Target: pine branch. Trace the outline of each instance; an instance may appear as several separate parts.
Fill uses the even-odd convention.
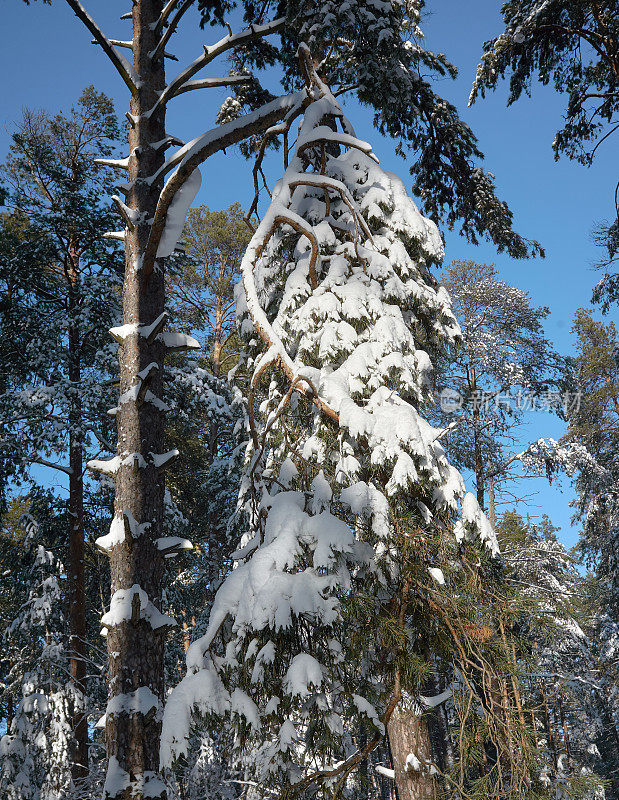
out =
[[[253,79],[249,76],[242,75],[240,76],[226,76],[219,78],[211,78],[199,79],[188,81],[181,86],[171,97],[175,97],[183,93],[203,88],[225,87],[237,84],[250,82]]]

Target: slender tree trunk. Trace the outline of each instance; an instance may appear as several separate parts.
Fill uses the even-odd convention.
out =
[[[476,492],[478,502],[481,508],[484,509],[484,496],[485,492],[484,475],[484,469],[481,442],[481,423],[479,407],[480,400],[477,395],[478,389],[476,381],[476,369],[471,367],[469,377],[469,384],[473,405],[473,429],[475,468]]]
[[[495,527],[496,523],[495,490],[494,479],[490,478],[488,481],[488,517],[489,521],[493,528]]]
[[[560,718],[563,731],[564,743],[564,749],[567,760],[568,768],[570,763],[571,755],[569,732],[567,721],[564,710],[563,704],[560,696],[557,701]]]
[[[216,308],[215,319],[214,338],[212,354],[213,368],[213,372],[218,378],[221,373],[221,361],[222,339],[222,316],[221,301],[218,297]]]
[[[86,640],[85,577],[83,484],[82,406],[80,390],[81,372],[80,341],[79,332],[74,322],[77,311],[79,284],[78,254],[72,246],[68,276],[69,281],[68,306],[70,323],[68,334],[69,362],[69,380],[73,391],[69,415],[69,463],[71,471],[69,478],[69,547],[68,570],[69,602],[69,663],[73,691],[72,704],[72,726],[74,745],[71,755],[71,769],[73,781],[77,783],[86,777],[88,770],[88,729],[85,711]]]
[[[388,724],[388,734],[395,772],[395,779],[399,800],[436,800],[440,794],[437,778],[431,772],[433,762],[431,742],[425,718],[399,705],[393,713]],[[406,766],[406,762],[409,755],[415,756],[421,766],[416,770]]]
[[[14,710],[13,699],[11,695],[7,696],[6,719],[6,731],[9,732],[14,718]]]
[[[119,464],[116,474],[115,519],[125,529],[124,539],[111,549],[110,558],[113,623],[108,629],[109,679],[110,698],[106,726],[108,760],[107,797],[128,800],[167,797],[159,772],[159,750],[164,682],[163,657],[166,627],[160,613],[162,593],[163,559],[156,542],[162,534],[164,483],[160,457],[164,452],[164,419],[161,409],[139,398],[122,404],[117,415]],[[164,161],[164,149],[160,144],[165,136],[164,109],[148,115],[165,84],[163,58],[150,59],[159,37],[156,26],[164,0],[134,0],[132,12],[134,68],[139,80],[137,92],[131,98],[131,113],[128,206],[137,214],[135,228],[126,230],[123,296],[123,323],[135,326],[121,344],[119,353],[121,393],[148,381],[149,390],[160,399],[162,391],[162,373],[165,345],[156,333],[148,338],[138,327],[154,323],[164,311],[164,266],[160,263],[146,282],[141,274],[140,267],[162,182],[147,182]]]
[[[558,760],[558,755],[550,712],[545,691],[544,690],[543,685],[540,685],[540,689],[542,697],[544,713],[544,723],[548,742],[553,758],[553,763],[556,771]]]

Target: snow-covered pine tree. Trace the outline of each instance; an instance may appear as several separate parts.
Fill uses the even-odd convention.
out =
[[[443,245],[435,225],[422,217],[398,178],[381,170],[369,145],[359,140],[330,90],[319,77],[306,45],[298,50],[309,98],[289,163],[243,260],[237,312],[253,371],[249,403],[251,437],[242,481],[241,500],[247,531],[235,556],[238,564],[216,595],[206,632],[187,649],[187,675],[173,691],[164,710],[161,763],[168,765],[188,749],[192,712],[228,718],[236,737],[236,764],[264,788],[297,794],[315,784],[336,792],[385,735],[398,742],[396,780],[401,797],[433,797],[439,770],[415,703],[431,676],[434,654],[449,638],[449,663],[462,663],[493,637],[489,620],[469,621],[458,591],[449,595],[448,584],[460,582],[470,598],[479,581],[461,553],[472,547],[478,566],[496,553],[495,535],[473,495],[465,494],[462,478],[444,457],[440,430],[432,428],[419,412],[430,391],[431,355],[459,336],[447,295],[429,271],[442,258]],[[533,778],[525,749],[515,737],[505,745],[505,719],[477,734],[492,752],[497,769],[480,779],[485,787],[508,771],[514,796]],[[496,722],[501,713],[491,694],[470,684],[463,692],[482,693],[489,720]],[[492,647],[474,664],[491,681]],[[276,131],[287,134],[301,111],[293,111]],[[427,704],[434,707],[452,697],[451,689]],[[259,410],[253,408],[259,387],[266,397]],[[463,752],[455,768],[470,768]],[[456,651],[460,634],[467,650]]]
[[[549,411],[561,412],[567,398],[557,390],[562,372],[563,362],[544,335],[543,322],[549,313],[549,308],[533,306],[527,293],[501,280],[495,265],[479,264],[469,260],[457,260],[447,267],[442,280],[450,295],[453,310],[460,324],[462,336],[459,346],[435,362],[436,392],[442,400],[442,390],[456,392],[457,407],[446,406],[439,418],[441,425],[450,426],[450,431],[444,440],[446,452],[457,468],[471,470],[475,477],[476,495],[481,506],[487,508],[491,523],[495,515],[495,499],[506,485],[512,489],[514,479],[521,479],[524,475],[513,476],[514,467],[523,465],[523,454],[513,451],[514,437],[526,411],[535,405]]]
[[[6,689],[21,695],[8,731],[0,740],[0,793],[8,800],[55,800],[66,795],[72,788],[72,753],[74,737],[72,718],[76,706],[83,707],[83,698],[67,678],[69,659],[66,621],[63,611],[65,571],[63,565],[45,545],[37,521],[29,514],[24,514],[21,521],[27,532],[22,542],[26,550],[24,557],[29,563],[26,581],[27,598],[3,635],[4,659],[8,659],[12,665]]]

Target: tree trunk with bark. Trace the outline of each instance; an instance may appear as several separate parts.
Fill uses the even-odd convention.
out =
[[[439,788],[433,765],[432,747],[426,719],[414,710],[404,708],[400,704],[392,714],[387,726],[389,742],[393,760],[395,779],[399,800],[438,800]]]
[[[164,478],[161,470],[164,451],[164,415],[155,398],[161,398],[165,346],[159,334],[164,318],[164,276],[161,262],[146,280],[140,269],[162,183],[147,181],[164,162],[165,114],[164,106],[149,114],[165,84],[163,57],[151,58],[162,32],[156,26],[163,7],[163,0],[134,0],[132,13],[134,69],[138,79],[131,101],[129,179],[126,203],[131,210],[125,234],[125,275],[123,289],[123,324],[133,326],[128,336],[120,339],[120,394],[140,385],[136,399],[121,403],[117,415],[119,463],[116,470],[115,523],[123,528],[125,537],[110,550],[112,602],[107,636],[109,660],[108,680],[110,697],[106,723],[108,774],[105,793],[109,799],[166,798],[166,791],[159,775],[160,718],[164,694],[163,652],[168,620],[161,616],[163,557],[157,547],[157,539],[163,535]],[[160,320],[148,336],[142,329]],[[150,395],[141,389],[147,385]]]
[[[82,409],[80,390],[81,370],[81,345],[78,328],[74,323],[79,297],[79,258],[76,247],[72,247],[67,275],[68,281],[68,311],[70,320],[68,334],[69,379],[73,392],[69,417],[69,465],[71,471],[69,477],[69,547],[68,570],[69,602],[69,663],[73,694],[71,704],[72,728],[74,740],[71,756],[71,769],[73,781],[78,784],[88,773],[88,726],[85,712],[86,638],[84,527]]]

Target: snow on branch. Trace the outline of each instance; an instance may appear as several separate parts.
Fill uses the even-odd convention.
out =
[[[101,624],[107,629],[129,621],[134,625],[143,620],[149,623],[154,630],[166,627],[176,627],[176,621],[171,617],[162,613],[152,602],[145,591],[135,583],[130,589],[118,589],[111,598],[110,609],[101,619]]]
[[[149,238],[142,263],[142,274],[145,279],[152,273],[160,244],[166,225],[168,213],[177,193],[199,165],[212,155],[253,135],[263,132],[285,116],[291,108],[302,104],[306,98],[305,90],[289,95],[283,96],[240,118],[216,127],[179,149],[163,166],[151,180],[177,167],[166,183],[160,195],[152,224]]]
[[[97,42],[102,48],[128,87],[132,95],[136,95],[140,84],[140,81],[133,68],[126,59],[115,50],[112,44],[99,27],[95,21],[78,0],[65,0],[73,10],[75,14],[83,23],[92,34]]]
[[[183,93],[198,89],[205,88],[225,87],[237,84],[251,82],[251,77],[246,75],[231,75],[218,78],[208,78],[192,80],[186,82],[172,95],[175,97]]]
[[[133,231],[140,218],[140,214],[128,206],[116,195],[112,195],[111,198],[117,207],[129,230]]]

